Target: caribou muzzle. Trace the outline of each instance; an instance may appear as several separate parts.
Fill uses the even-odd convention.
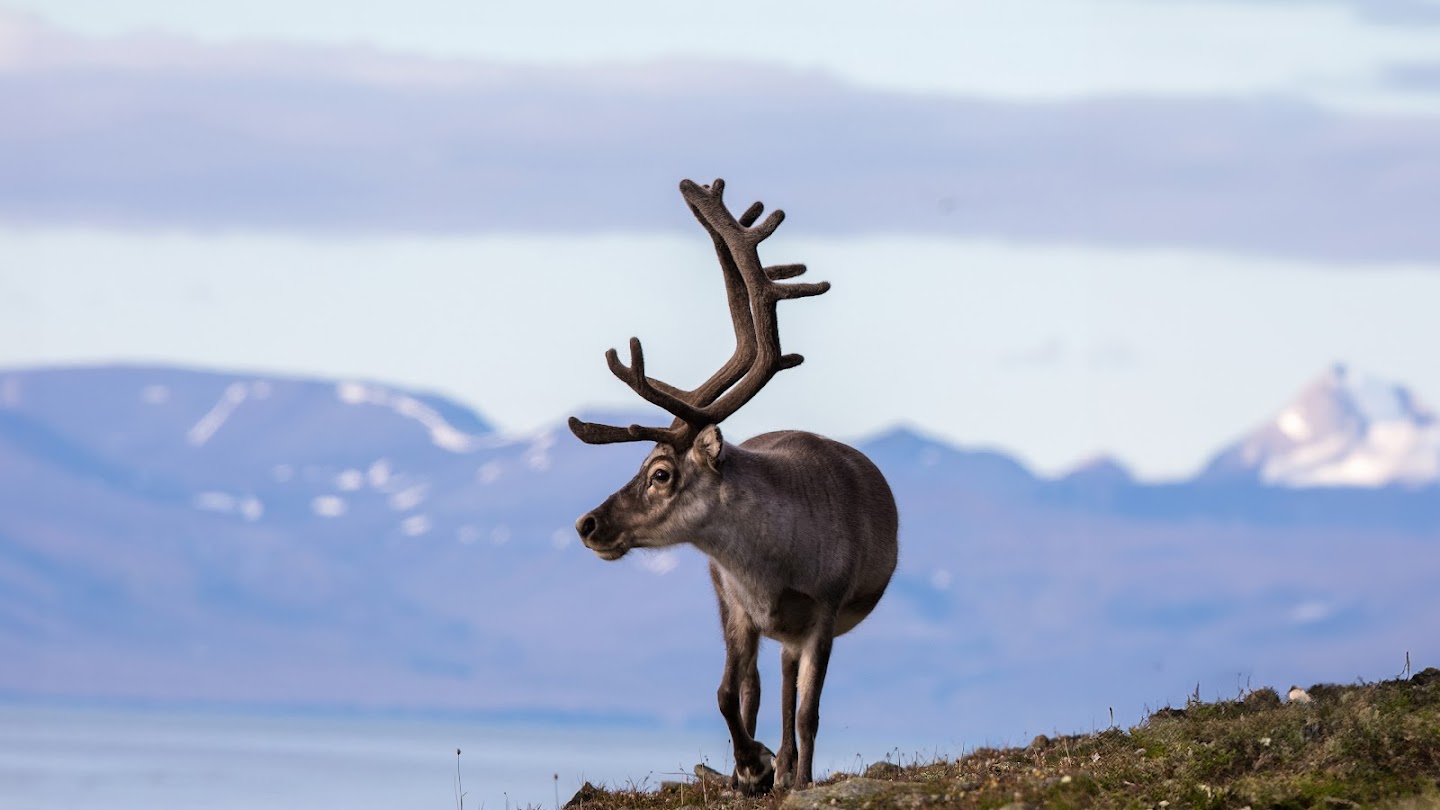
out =
[[[610,523],[604,519],[599,509],[581,516],[576,522],[576,530],[585,546],[607,561],[617,560],[628,552],[629,548]]]

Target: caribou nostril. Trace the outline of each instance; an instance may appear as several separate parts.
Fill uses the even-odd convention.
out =
[[[597,528],[598,523],[593,514],[586,514],[577,520],[576,527],[577,531],[582,539],[586,539],[592,535]]]

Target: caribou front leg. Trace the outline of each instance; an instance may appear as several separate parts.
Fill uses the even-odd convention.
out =
[[[756,646],[757,654],[751,656],[751,662],[749,668],[744,672],[741,683],[741,712],[747,733],[751,738],[755,738],[756,734],[761,693],[760,679],[758,665],[758,636]]]
[[[818,728],[820,699],[834,637],[835,616],[830,616],[818,622],[804,643],[799,656],[797,684],[799,706],[795,716],[796,729],[798,733],[798,760],[796,764],[793,787],[797,789],[803,788],[813,783],[813,766],[814,744]]]
[[[744,611],[727,605],[721,596],[721,611],[726,647],[725,667],[717,694],[717,702],[731,734],[735,760],[734,785],[750,796],[770,792],[774,783],[773,752],[752,737],[758,711],[759,689],[758,666],[759,630]]]

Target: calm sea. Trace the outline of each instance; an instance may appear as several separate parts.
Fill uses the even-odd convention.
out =
[[[583,782],[655,786],[690,770],[699,761],[729,772],[728,742],[722,728],[710,734],[668,729],[661,731],[467,725],[384,719],[80,709],[0,705],[0,807],[4,810],[73,810],[93,807],[108,810],[290,810],[314,810],[318,808],[436,810],[455,808],[456,748],[463,752],[458,759],[467,808],[550,807],[568,800]],[[817,771],[852,770],[862,759],[853,745],[835,749],[847,752],[840,760],[817,755]]]

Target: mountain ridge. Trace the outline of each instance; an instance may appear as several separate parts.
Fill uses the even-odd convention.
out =
[[[631,477],[646,449],[639,444],[584,446],[559,424],[522,437],[479,431],[490,423],[382,384],[137,371],[99,373],[109,389],[34,372],[0,371],[0,661],[0,694],[44,697],[502,712],[530,706],[541,715],[654,716],[683,724],[711,722],[720,651],[704,558],[682,545],[602,564],[576,540],[572,521]],[[1440,655],[1427,630],[1440,610],[1426,567],[1440,549],[1440,502],[1429,487],[1287,489],[1236,476],[1157,485],[1136,481],[1104,462],[1058,478],[1042,478],[1003,453],[956,448],[903,425],[856,443],[889,477],[902,513],[901,564],[877,613],[838,644],[826,703],[860,728],[884,728],[901,716],[942,719],[961,711],[981,733],[1049,730],[1026,723],[1085,722],[1083,708],[1138,695],[1166,698],[1166,670],[1218,679],[1285,666],[1331,671],[1310,651],[1318,637],[1339,654],[1375,660],[1395,648]],[[235,404],[209,435],[193,433],[222,402]]]

